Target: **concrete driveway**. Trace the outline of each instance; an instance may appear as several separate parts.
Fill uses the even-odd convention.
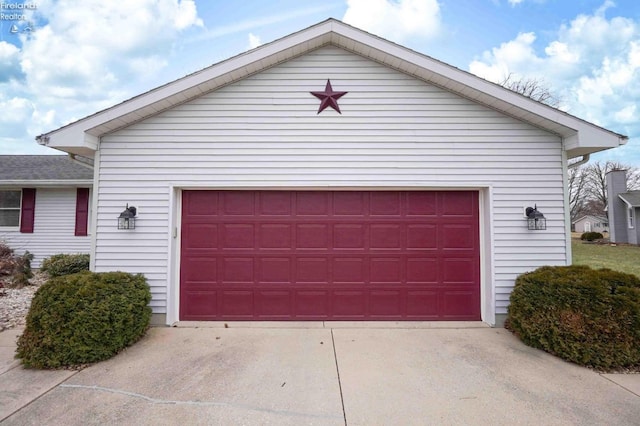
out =
[[[52,424],[79,425],[127,424],[138,425],[200,424],[347,425],[426,424],[638,425],[640,414],[640,375],[603,375],[568,363],[523,345],[506,330],[473,325],[443,323],[393,324],[295,323],[279,329],[277,324],[229,324],[229,328],[154,328],[138,343],[113,359],[79,371],[29,371],[8,359],[11,335],[0,332],[0,417],[5,425]]]

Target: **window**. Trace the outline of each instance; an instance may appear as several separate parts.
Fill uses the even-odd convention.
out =
[[[634,208],[628,208],[628,227],[630,228],[634,228]]]
[[[21,192],[20,190],[0,190],[0,227],[18,227],[20,222]]]

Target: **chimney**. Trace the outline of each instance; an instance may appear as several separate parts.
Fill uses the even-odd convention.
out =
[[[610,241],[614,243],[628,243],[626,210],[627,206],[617,195],[621,193],[627,192],[626,181],[626,170],[613,170],[606,174],[607,193],[608,207],[609,232]]]

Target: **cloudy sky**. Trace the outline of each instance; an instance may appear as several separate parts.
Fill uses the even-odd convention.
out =
[[[44,154],[57,152],[35,144],[35,136],[120,102],[133,96],[232,56],[332,17],[493,81],[499,81],[509,75],[540,80],[561,100],[561,108],[572,114],[628,136],[627,146],[596,155],[595,159],[612,159],[640,167],[640,2],[633,0],[274,0],[223,0],[132,0],[125,2],[97,0],[37,0],[33,2],[6,0],[5,5],[27,4],[27,8],[1,10],[0,29],[0,154]]]

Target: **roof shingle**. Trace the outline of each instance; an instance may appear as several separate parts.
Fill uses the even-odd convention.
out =
[[[52,155],[0,155],[0,182],[5,181],[21,181],[62,180],[76,181],[79,180],[91,180],[93,177],[93,171],[89,168],[75,163],[66,156]]]
[[[640,191],[629,191],[631,192],[622,193],[618,194],[620,198],[622,198],[625,202],[633,207],[640,207]]]

